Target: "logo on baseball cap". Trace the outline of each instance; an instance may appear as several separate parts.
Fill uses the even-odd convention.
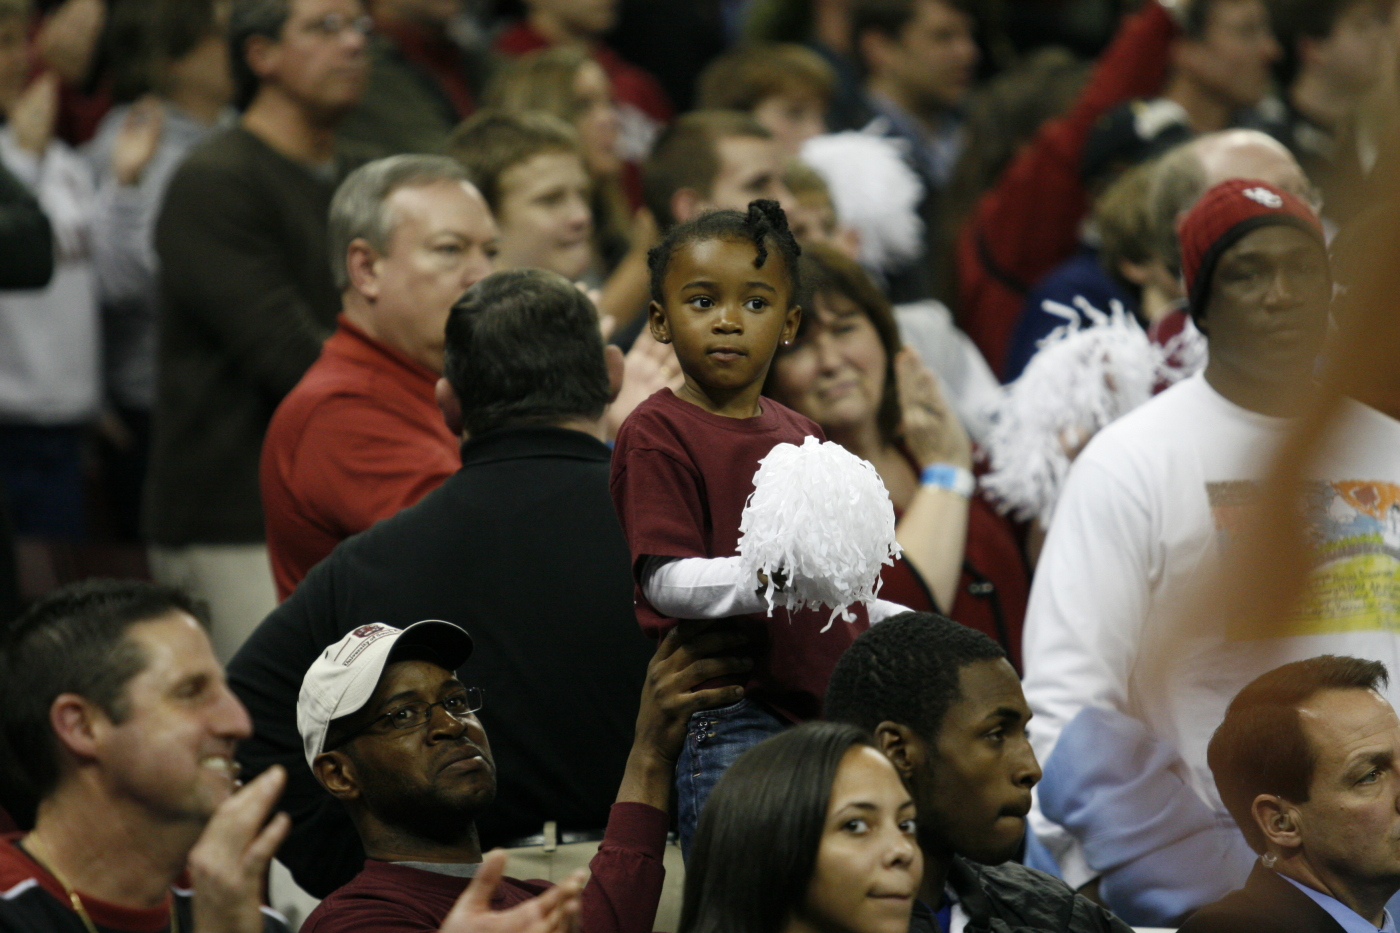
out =
[[[424,620],[401,629],[382,623],[372,623],[358,627],[323,651],[305,674],[297,703],[297,724],[309,766],[323,750],[327,731],[332,721],[360,710],[372,697],[385,667],[407,648],[417,649],[415,656],[428,658],[454,671],[471,656],[473,644],[467,632],[455,624],[440,620]]]

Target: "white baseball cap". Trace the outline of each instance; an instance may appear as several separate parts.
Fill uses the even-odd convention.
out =
[[[423,620],[401,629],[382,623],[373,623],[358,627],[324,650],[305,674],[297,702],[297,727],[302,737],[306,759],[309,765],[322,753],[328,728],[332,721],[360,710],[372,697],[385,667],[405,649],[412,647],[424,651],[427,657],[454,671],[471,656],[474,644],[467,632],[455,624],[440,620]]]

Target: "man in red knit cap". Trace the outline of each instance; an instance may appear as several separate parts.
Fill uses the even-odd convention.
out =
[[[1045,770],[1031,824],[1071,886],[1094,886],[1111,909],[1134,926],[1175,926],[1184,915],[1242,885],[1255,858],[1219,798],[1204,752],[1232,696],[1254,677],[1282,663],[1326,653],[1395,662],[1400,644],[1376,598],[1400,572],[1400,563],[1387,548],[1389,505],[1400,497],[1400,423],[1360,404],[1349,405],[1353,442],[1336,445],[1309,470],[1305,499],[1318,553],[1302,610],[1265,637],[1242,638],[1223,627],[1196,598],[1211,583],[1277,446],[1308,397],[1327,328],[1332,281],[1318,217],[1300,199],[1263,181],[1236,179],[1211,188],[1179,223],[1185,287],[1194,319],[1210,341],[1205,371],[1179,383],[1099,432],[1075,461],[1054,514],[1031,593],[1024,633],[1025,693],[1032,710],[1031,741]],[[1189,613],[1194,626],[1188,652],[1168,652],[1162,647]]]

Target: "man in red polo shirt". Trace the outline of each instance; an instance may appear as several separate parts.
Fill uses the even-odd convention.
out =
[[[336,193],[330,209],[330,239],[333,270],[343,298],[338,327],[311,368],[276,410],[264,441],[260,478],[270,559],[280,600],[287,598],[308,571],[344,539],[414,503],[460,468],[459,439],[445,426],[433,394],[443,366],[444,329],[449,310],[465,290],[491,272],[498,231],[489,209],[458,163],[445,157],[404,155],[372,162],[350,175]]]

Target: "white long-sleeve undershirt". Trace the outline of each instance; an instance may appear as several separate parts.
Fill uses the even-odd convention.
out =
[[[647,600],[656,610],[666,616],[685,619],[713,619],[740,615],[767,614],[768,606],[757,581],[744,574],[738,555],[720,558],[651,559],[641,588]],[[910,609],[897,603],[878,599],[866,606],[869,621],[873,624]]]

